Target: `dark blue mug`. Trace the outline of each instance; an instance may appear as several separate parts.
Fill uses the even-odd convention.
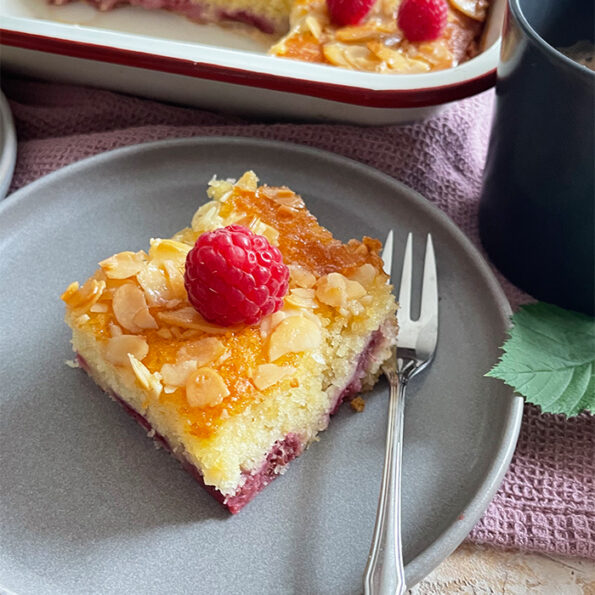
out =
[[[595,73],[559,51],[581,41],[592,41],[595,29],[593,0],[510,0],[505,20],[496,92],[496,106],[484,176],[479,217],[481,241],[491,260],[509,280],[538,299],[591,315],[595,315],[595,93]]]

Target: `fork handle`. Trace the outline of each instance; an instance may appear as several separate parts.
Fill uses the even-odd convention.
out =
[[[382,481],[373,539],[364,575],[364,594],[369,595],[403,595],[406,591],[401,534],[401,468],[406,382],[400,381],[398,376],[392,369],[387,375],[390,386],[390,396],[386,448]]]

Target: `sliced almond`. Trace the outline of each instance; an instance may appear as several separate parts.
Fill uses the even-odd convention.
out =
[[[253,171],[250,170],[245,172],[235,184],[238,188],[249,191],[256,191],[258,186],[258,178]]]
[[[283,319],[287,317],[287,313],[282,310],[278,311],[264,317],[261,321],[259,326],[260,328],[260,333],[261,337],[266,338],[271,332]]]
[[[278,246],[279,236],[279,232],[274,228],[263,222],[259,217],[240,214],[239,216],[232,218],[233,223],[246,227],[256,234],[261,235],[267,238],[271,244]]]
[[[295,368],[288,366],[279,366],[275,364],[266,363],[268,364],[262,364],[257,367],[252,379],[256,387],[260,390],[264,390],[277,383],[284,378],[296,372]]]
[[[98,280],[91,276],[80,288],[78,282],[71,283],[61,297],[61,298],[71,309],[83,312],[87,310],[97,302],[106,288],[106,284],[104,280]]]
[[[346,44],[339,42],[331,42],[324,45],[322,49],[325,57],[331,64],[351,69],[375,71],[378,65],[378,58],[366,47],[358,45]]]
[[[222,334],[239,329],[239,326],[229,327],[224,327],[208,323],[193,307],[189,306],[176,310],[159,312],[157,315],[161,321],[171,326],[199,330],[211,334]]]
[[[250,228],[256,234],[264,236],[272,245],[277,246],[279,245],[279,232],[273,227],[268,225],[261,221]]]
[[[126,251],[114,255],[98,263],[109,279],[125,279],[136,275],[141,269],[146,259],[146,254],[143,252],[134,252]]]
[[[207,337],[187,343],[179,350],[177,357],[177,361],[182,361],[187,359],[196,362],[197,366],[201,367],[217,359],[223,355],[225,351],[225,346],[220,340],[215,337]]]
[[[352,300],[356,300],[364,296],[367,292],[365,288],[358,281],[346,279],[346,291],[348,299]]]
[[[164,364],[160,371],[163,381],[166,386],[177,387],[185,386],[188,378],[191,373],[196,370],[198,366],[196,361],[188,360],[172,364]]]
[[[321,41],[320,40],[322,33],[322,28],[320,22],[310,15],[305,18],[305,26],[312,34],[317,41]]]
[[[159,265],[163,264],[168,261],[172,261],[178,263],[183,264],[189,251],[193,248],[191,245],[180,242],[170,239],[153,238],[150,243],[149,257],[154,264]]]
[[[145,365],[140,362],[135,356],[129,353],[128,356],[135,376],[142,387],[149,391],[151,395],[155,397],[159,396],[163,388],[158,374],[152,374]]]
[[[233,180],[227,180],[219,179],[214,175],[213,178],[209,181],[207,191],[207,196],[212,200],[223,201],[226,196],[230,194],[233,190]]]
[[[145,294],[148,303],[152,306],[159,306],[163,304],[174,297],[171,292],[168,278],[164,270],[152,262],[149,262],[144,264],[141,270],[137,273],[136,277]]]
[[[149,311],[143,291],[137,286],[131,283],[127,283],[119,287],[114,294],[112,305],[115,317],[121,326],[133,333],[139,333],[144,329],[157,328],[158,326],[155,320]]]
[[[191,229],[198,234],[224,226],[223,218],[219,214],[221,205],[217,202],[212,201],[200,207],[194,215],[191,224]]]
[[[305,268],[299,265],[289,265],[290,277],[291,281],[299,287],[308,289],[314,286],[316,282],[316,276],[312,272]]]
[[[356,269],[349,277],[351,280],[356,281],[361,284],[365,288],[369,288],[373,284],[376,277],[379,273],[375,267],[369,263],[365,263]]]
[[[400,48],[392,49],[380,41],[374,40],[366,44],[368,48],[383,65],[385,70],[396,71],[402,73],[418,73],[430,71],[430,65],[426,62],[408,56],[403,53]]]
[[[358,26],[348,26],[337,29],[335,36],[338,41],[350,43],[368,41],[374,39],[378,39],[383,35],[394,33],[396,28],[392,23],[390,25],[380,23],[376,21],[370,21],[370,22],[357,25]]]
[[[322,338],[320,328],[312,321],[302,316],[291,316],[282,320],[272,333],[269,340],[268,355],[269,361],[273,362],[289,352],[299,352],[313,350],[320,346]]]
[[[161,328],[155,333],[162,338],[167,340],[172,339],[172,334],[170,330],[166,328]]]
[[[147,342],[144,338],[136,335],[123,335],[114,336],[107,340],[105,351],[105,356],[106,360],[115,365],[124,366],[129,364],[129,359],[128,355],[132,354],[137,360],[142,361],[148,353],[149,349]]]
[[[211,368],[205,367],[201,367],[189,376],[186,383],[186,395],[189,406],[202,408],[215,406],[221,403],[230,393],[222,377],[216,371]]]
[[[97,313],[104,313],[108,312],[108,305],[104,303],[94,303],[89,309],[90,312]]]
[[[347,290],[347,278],[338,272],[333,272],[321,277],[316,284],[316,297],[320,302],[336,308],[346,307],[348,301]]]
[[[300,308],[315,308],[317,305],[315,299],[315,292],[313,289],[295,288],[289,292],[284,299],[285,304],[291,305]]]
[[[487,9],[489,4],[488,0],[450,0],[451,5],[467,16],[475,20],[483,22],[486,17]]]
[[[163,264],[170,290],[170,294],[173,299],[168,300],[165,307],[170,307],[171,302],[187,299],[187,294],[184,282],[184,263],[180,264],[173,261],[165,261]]]

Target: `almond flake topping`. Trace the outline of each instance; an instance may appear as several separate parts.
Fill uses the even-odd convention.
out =
[[[303,316],[290,316],[281,321],[270,336],[268,352],[269,361],[273,362],[287,353],[314,350],[320,346],[322,338],[320,328],[311,320]]]
[[[144,294],[137,286],[130,283],[127,283],[119,287],[114,293],[112,305],[115,317],[121,326],[133,333],[138,333],[145,329],[151,329],[158,328],[157,323],[149,311]]]
[[[152,374],[150,372],[135,356],[129,353],[128,356],[134,373],[140,385],[151,393],[155,397],[159,396],[163,388],[160,379],[160,375],[156,373]]]
[[[318,280],[316,288],[316,296],[319,301],[332,307],[341,309],[345,309],[351,299],[358,299],[362,297],[367,293],[365,289],[359,282],[348,279],[340,273],[333,272],[326,275]]]
[[[357,268],[349,277],[351,280],[356,281],[361,284],[365,288],[369,288],[373,283],[379,273],[375,267],[369,263],[366,263]]]
[[[257,368],[252,378],[255,385],[259,390],[264,390],[275,384],[284,378],[296,372],[292,366],[279,366],[275,364],[260,364]]]
[[[161,369],[164,384],[168,387],[180,387],[185,385],[190,374],[198,368],[218,359],[224,354],[225,350],[223,343],[214,337],[206,337],[201,339],[187,343],[180,349],[177,355],[176,362],[172,364],[164,364]]]
[[[189,406],[202,408],[215,406],[221,403],[230,393],[222,377],[213,369],[207,367],[203,367],[198,369],[188,377],[186,384],[186,395]]]
[[[196,370],[198,366],[195,361],[187,360],[171,364],[164,364],[162,367],[160,372],[166,389],[185,386],[189,375]],[[167,389],[166,392],[170,392]]]
[[[126,251],[114,255],[100,262],[99,265],[103,270],[106,276],[111,279],[125,279],[136,275],[141,269],[146,259],[146,254],[142,252],[133,253],[135,252]]]
[[[173,298],[168,278],[164,270],[152,262],[147,262],[136,275],[137,280],[144,292],[150,306],[158,306]]]
[[[157,316],[161,321],[172,326],[177,327],[200,330],[212,334],[222,334],[239,329],[239,326],[231,327],[224,327],[208,323],[193,307],[189,306],[178,310],[158,312]]]
[[[316,282],[316,276],[312,272],[305,268],[299,265],[292,265],[294,264],[288,266],[290,273],[290,277],[292,282],[299,287],[308,289],[314,286]]]
[[[245,172],[236,183],[236,187],[249,191],[256,191],[258,186],[259,179],[253,171],[249,170],[250,171]]]
[[[313,289],[295,288],[284,298],[285,303],[299,308],[315,308],[317,305],[315,299],[315,292]]]
[[[80,288],[78,282],[71,283],[61,297],[61,298],[71,309],[84,312],[97,302],[106,288],[106,284],[104,280],[98,280],[94,278],[90,278]]]
[[[192,247],[191,245],[169,239],[153,238],[150,243],[149,257],[155,265],[161,265],[168,261],[172,261],[180,264],[184,264],[186,256]]]
[[[125,366],[129,365],[130,361],[128,355],[132,354],[136,359],[140,361],[144,359],[148,353],[149,349],[147,342],[143,337],[136,335],[123,335],[114,336],[109,339],[106,344],[105,356],[106,360],[115,365]]]

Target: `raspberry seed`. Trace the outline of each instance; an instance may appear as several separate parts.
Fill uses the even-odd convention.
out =
[[[199,235],[194,247],[187,254],[184,282],[190,304],[209,322],[223,326],[242,324],[255,324],[265,316],[280,309],[288,289],[289,270],[283,262],[281,252],[263,236],[256,235],[246,228],[236,224]]]

